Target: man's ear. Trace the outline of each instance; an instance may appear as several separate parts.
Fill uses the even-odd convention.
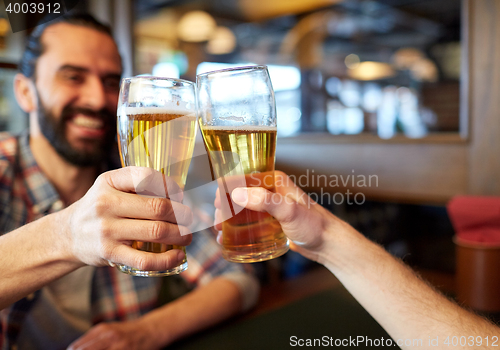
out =
[[[35,88],[33,80],[27,77],[20,73],[17,73],[14,79],[14,91],[16,99],[20,107],[27,113],[29,113],[36,110],[37,106],[37,100],[35,92]]]

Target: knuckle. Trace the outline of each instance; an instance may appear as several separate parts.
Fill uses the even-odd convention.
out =
[[[134,263],[135,267],[141,270],[148,270],[149,268],[147,256],[144,255],[144,253],[138,253],[136,257],[134,259]]]
[[[256,190],[259,195],[260,196],[267,199],[267,197],[271,197],[273,193],[270,190],[263,187],[257,187]]]
[[[98,189],[103,189],[109,187],[114,187],[113,176],[113,172],[106,172],[99,175],[98,176],[95,181],[93,187],[100,188]]]
[[[191,234],[191,232],[188,227],[184,226],[178,226],[179,228],[179,234],[183,237],[187,236],[187,235]]]
[[[149,205],[154,218],[164,218],[170,215],[172,210],[172,207],[169,201],[165,199],[161,198],[151,198],[149,201]]]
[[[170,269],[174,262],[172,256],[169,254],[164,254],[163,259],[164,259],[162,263],[164,265],[164,269]]]
[[[100,195],[94,203],[95,210],[97,216],[104,216],[113,207],[110,202],[109,198]]]
[[[183,239],[184,239],[184,242],[182,242],[186,245],[190,245],[192,241],[192,235],[190,231],[189,234],[185,235]]]
[[[287,208],[283,210],[282,215],[279,220],[283,223],[288,223],[293,222],[297,215],[297,204],[295,203],[290,204],[292,205],[286,206],[284,207]]]
[[[275,170],[275,177],[286,178],[288,177],[288,175],[282,171],[280,170]]]
[[[152,176],[153,176],[159,172],[154,169],[149,167],[136,167],[140,175],[146,178]]]
[[[127,169],[131,175],[137,179],[143,179],[147,178],[151,175],[154,174],[154,169],[148,167],[134,166],[128,166],[130,167],[126,167],[123,169]]]
[[[165,228],[165,224],[163,222],[159,221],[154,221],[153,223],[152,221],[151,228],[149,234],[151,239],[156,241],[161,239],[164,235]]]
[[[105,240],[109,238],[113,235],[113,226],[106,220],[101,220],[99,225],[100,225],[101,240]]]
[[[258,187],[251,190],[255,191],[255,195],[253,196],[254,198],[254,204],[260,205],[264,207],[270,206],[268,205],[272,203],[272,197],[273,193],[261,187]]]
[[[176,237],[181,235],[181,228],[184,226],[180,226],[176,224],[167,224],[168,230],[168,236],[171,237]]]
[[[101,256],[103,259],[110,260],[114,260],[115,256],[113,248],[112,249],[111,245],[104,243],[105,244],[101,244]]]
[[[100,173],[102,174],[98,175],[94,183],[98,186],[101,185],[107,181],[109,177],[109,174],[107,173]]]
[[[262,188],[258,187],[253,187],[255,188],[250,188],[248,191],[248,203],[254,205],[259,205],[264,204],[266,203],[267,195],[266,191]]]
[[[292,185],[292,181],[290,177],[285,173],[283,171],[277,170],[275,172],[275,181],[278,183],[280,183],[286,186],[290,186]]]

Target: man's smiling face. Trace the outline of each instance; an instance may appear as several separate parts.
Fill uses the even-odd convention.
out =
[[[44,32],[41,38],[44,49],[36,64],[35,85],[38,97],[38,120],[41,132],[61,156],[69,162],[79,166],[95,165],[103,159],[113,143],[116,133],[116,111],[121,71],[121,61],[116,45],[111,37],[94,29],[65,23],[59,23],[48,27]]]

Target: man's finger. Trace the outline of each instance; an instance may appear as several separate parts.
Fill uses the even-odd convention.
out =
[[[189,207],[178,202],[172,201],[166,198],[138,196],[134,194],[126,193],[115,191],[113,196],[100,197],[95,204],[96,210],[104,214],[111,212],[117,217],[165,221],[181,225],[188,226],[193,222],[193,213]]]
[[[275,176],[276,192],[293,199],[300,204],[307,205],[309,197],[305,193],[302,189],[298,187],[288,175],[283,172],[279,171],[275,171]]]
[[[247,188],[241,187],[233,190],[231,197],[234,202],[239,205],[248,209],[261,212],[267,212],[277,219],[282,225],[296,220],[300,210],[299,205],[293,196],[284,196],[278,193],[273,193],[261,187],[253,187]]]
[[[214,216],[215,216],[214,224],[214,228],[219,231],[223,230],[222,229],[222,221],[223,223],[222,213],[220,209],[216,209],[215,212]]]
[[[94,349],[99,350],[104,348],[104,344],[102,341],[103,336],[101,324],[93,327],[82,336],[76,340],[72,343],[70,345],[66,350],[85,350]]]
[[[173,249],[162,253],[153,253],[140,251],[126,245],[119,245],[115,250],[115,254],[109,260],[115,263],[119,261],[120,263],[140,270],[149,271],[162,271],[172,269],[181,264],[185,257],[185,253],[181,250],[177,249]]]
[[[216,196],[214,202],[214,206],[219,209],[221,208],[220,190],[219,188],[218,188],[216,191]]]
[[[134,193],[146,196],[151,196],[165,198],[169,198],[174,201],[181,202],[183,197],[183,193],[179,186],[169,177],[151,168],[130,166],[100,174],[98,181],[105,181],[112,187],[122,192],[127,192]]]
[[[109,232],[115,232],[112,238],[119,241],[134,241],[132,240],[167,244],[172,245],[180,245],[185,246],[190,244],[192,240],[192,233],[188,227],[161,221],[143,220],[128,219],[117,221],[117,226],[110,228]]]
[[[263,188],[257,187],[251,188],[238,188],[233,191],[231,196],[234,202],[250,210],[267,212],[279,221],[286,235],[298,245],[305,246],[312,246],[317,245],[319,241],[318,237],[312,237],[309,231],[319,219],[320,211],[309,209],[319,205],[311,199],[302,191],[295,194],[289,193],[286,196],[279,193],[273,193]]]

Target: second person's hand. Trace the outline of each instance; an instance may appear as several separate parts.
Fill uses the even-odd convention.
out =
[[[251,210],[268,212],[279,221],[286,236],[292,241],[290,245],[291,249],[312,260],[323,263],[324,259],[322,255],[326,245],[331,241],[330,232],[344,232],[348,230],[356,231],[350,226],[336,217],[314,201],[303,191],[284,173],[276,170],[275,174],[276,192],[271,192],[261,187],[242,187],[234,189],[231,195],[232,200],[237,204]],[[215,227],[219,232],[222,228],[221,202],[220,190],[217,190],[215,202]],[[221,242],[220,233],[217,241]]]

